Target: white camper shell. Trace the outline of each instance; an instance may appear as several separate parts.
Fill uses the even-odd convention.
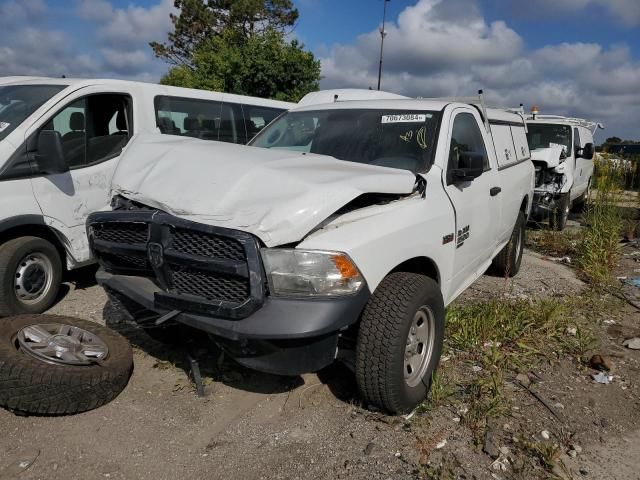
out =
[[[294,104],[227,94],[126,81],[102,79],[89,80],[28,77],[0,77],[0,235],[0,316],[22,313],[41,313],[55,300],[64,269],[73,269],[92,262],[85,232],[86,215],[109,205],[111,176],[122,154],[136,135],[147,134],[160,138],[178,136],[244,144],[268,123]]]

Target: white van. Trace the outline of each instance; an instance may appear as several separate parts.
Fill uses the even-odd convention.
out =
[[[33,77],[0,77],[0,316],[43,312],[55,301],[64,268],[73,269],[92,262],[85,231],[87,214],[108,206],[112,175],[122,152],[135,134],[146,133],[187,136],[201,139],[244,144],[272,120],[293,105],[289,103],[235,95],[126,81],[37,78]]]
[[[593,173],[593,161],[595,150],[593,137],[598,128],[605,128],[602,124],[581,119],[550,115],[540,115],[536,112],[527,118],[528,131],[527,135],[532,158],[536,171],[536,178],[532,218],[537,221],[548,220],[551,228],[557,230],[563,230],[566,225],[570,209],[582,207],[588,196]]]

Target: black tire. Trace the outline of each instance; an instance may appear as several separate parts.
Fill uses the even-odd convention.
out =
[[[67,317],[48,315],[23,315],[0,320],[0,405],[15,413],[23,415],[62,415],[78,413],[93,409],[103,405],[115,398],[125,387],[132,372],[133,362],[131,346],[122,336],[110,329],[89,321]],[[28,325],[56,323],[78,327],[98,336],[108,347],[108,353],[101,363],[77,366],[48,363],[27,353],[19,348],[17,338],[19,332]]]
[[[433,374],[438,364],[441,355],[444,332],[444,305],[440,288],[433,279],[415,273],[397,272],[389,275],[382,281],[369,300],[364,310],[359,328],[356,350],[356,379],[361,396],[367,404],[393,414],[409,412],[425,400]],[[413,322],[420,311],[427,311],[432,315],[433,323],[431,357],[425,363],[426,367],[416,386],[410,386],[405,379],[405,350]]]
[[[13,315],[42,313],[52,306],[57,297],[61,283],[63,270],[60,256],[55,246],[46,240],[38,237],[25,236],[10,240],[0,246],[0,317]],[[40,269],[35,274],[35,281],[28,281],[29,285],[37,296],[28,300],[20,297],[16,284],[22,264],[25,275],[33,276],[35,270]],[[37,284],[40,280],[44,282],[40,294]],[[27,260],[31,266],[27,266]],[[41,279],[38,275],[42,275]]]
[[[507,244],[493,260],[493,268],[496,274],[505,277],[513,277],[519,272],[521,265],[524,247],[526,239],[526,223],[524,213],[520,210],[510,239]]]
[[[582,213],[586,210],[586,206],[588,199],[591,186],[591,177],[588,181],[587,189],[579,198],[574,201],[572,207],[572,211],[576,213]]]
[[[557,203],[557,207],[549,213],[549,226],[552,230],[559,231],[564,230],[566,226],[571,205],[570,202],[570,192],[561,195]]]

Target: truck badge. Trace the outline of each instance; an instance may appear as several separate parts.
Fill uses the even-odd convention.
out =
[[[149,243],[147,247],[148,257],[152,266],[156,268],[160,268],[164,263],[163,252],[163,248],[161,244],[151,242],[153,243]]]

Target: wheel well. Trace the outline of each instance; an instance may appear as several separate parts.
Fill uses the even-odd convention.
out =
[[[438,268],[434,261],[427,257],[415,257],[402,263],[393,269],[390,273],[399,272],[407,272],[420,274],[431,278],[439,284],[440,282],[440,276]]]
[[[528,196],[529,195],[525,196],[520,207],[520,211],[526,214],[528,206]]]
[[[54,245],[59,254],[62,261],[63,269],[66,265],[66,252],[64,247],[52,229],[44,225],[32,224],[25,224],[23,225],[19,225],[0,232],[0,245],[1,245],[10,240],[24,236],[29,236],[38,237],[48,241]]]

